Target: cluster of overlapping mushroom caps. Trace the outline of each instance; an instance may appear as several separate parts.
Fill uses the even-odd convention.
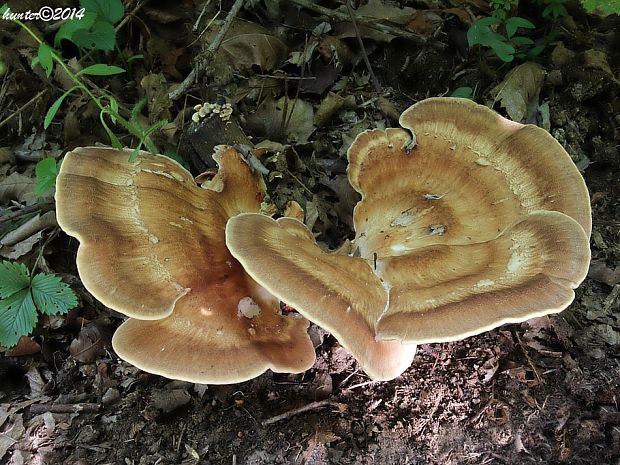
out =
[[[348,151],[348,179],[361,198],[354,211],[355,237],[349,250],[329,253],[321,249],[303,222],[285,216],[276,220],[258,213],[266,190],[262,179],[233,148],[221,145],[213,156],[220,166],[216,176],[199,186],[185,169],[166,157],[142,153],[135,162],[128,162],[130,152],[98,147],[80,148],[66,154],[58,179],[56,197],[58,220],[63,230],[80,241],[76,264],[85,287],[105,305],[130,317],[116,330],[112,345],[120,357],[146,371],[198,383],[231,383],[246,380],[269,370],[298,373],[312,367],[316,355],[307,331],[309,320],[331,332],[343,347],[350,351],[373,380],[394,379],[412,363],[416,344],[457,340],[504,324],[560,311],[569,305],[589,266],[591,221],[588,191],[581,176],[563,147],[542,128],[511,122],[483,106],[464,99],[432,98],[417,103],[402,114],[399,128],[361,132]],[[295,308],[301,316],[284,316],[279,309],[281,301]]]

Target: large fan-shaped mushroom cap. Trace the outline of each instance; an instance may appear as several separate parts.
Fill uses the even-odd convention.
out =
[[[256,215],[244,215],[231,219],[227,228],[227,244],[251,276],[279,298],[295,307],[306,317],[323,325],[343,340],[369,340],[397,343],[441,342],[463,338],[508,323],[563,310],[574,299],[574,290],[585,277],[590,259],[589,244],[591,217],[588,191],[580,174],[560,144],[541,128],[509,121],[489,109],[465,99],[431,98],[412,106],[401,115],[400,123],[405,129],[370,130],[359,135],[349,149],[349,181],[362,197],[354,211],[355,235],[353,257],[333,257],[317,252],[311,235],[298,233],[292,234],[276,222],[256,219]],[[288,272],[289,280],[310,283],[311,292],[307,297],[278,280],[270,279],[270,268],[254,265],[267,257],[260,255],[259,248],[269,250],[269,262]],[[349,341],[345,343],[372,377],[380,369],[381,357],[371,357]],[[357,302],[346,313],[342,310],[346,302]],[[333,295],[347,298],[331,302]],[[365,345],[367,352],[379,346]],[[354,321],[364,321],[363,330]],[[313,249],[311,255],[298,252]]]
[[[119,356],[144,370],[171,378],[201,383],[229,383],[243,381],[258,375],[267,369],[284,372],[299,372],[309,368],[314,362],[314,349],[306,332],[308,320],[281,316],[279,301],[249,277],[227,250],[225,242],[225,226],[227,219],[241,212],[258,211],[264,195],[264,186],[259,174],[254,174],[238,153],[230,147],[219,147],[214,157],[221,167],[214,179],[201,188],[184,168],[169,158],[141,153],[135,162],[129,162],[131,151],[97,147],[75,149],[65,157],[57,182],[56,203],[59,223],[63,230],[80,241],[77,260],[79,273],[86,288],[105,305],[131,317],[115,333],[112,344]]]

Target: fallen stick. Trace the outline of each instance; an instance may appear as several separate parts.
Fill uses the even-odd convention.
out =
[[[30,406],[30,413],[37,414],[48,412],[55,413],[98,413],[101,409],[101,404],[95,403],[85,403],[63,404],[56,404],[52,403],[50,404],[34,404]]]
[[[216,52],[221,44],[226,34],[230,28],[234,19],[243,5],[244,0],[236,0],[226,17],[223,24],[212,42],[209,46],[206,52],[209,55],[213,56]],[[172,101],[179,99],[182,95],[186,93],[192,85],[205,71],[204,64],[199,64],[211,61],[209,60],[201,60],[198,65],[193,69],[180,85],[173,89],[169,94],[169,99]]]
[[[261,424],[265,426],[275,423],[279,421],[287,419],[298,414],[327,407],[334,407],[338,409],[338,411],[342,412],[348,408],[346,404],[336,402],[327,400],[324,400],[311,403],[303,406],[283,413],[267,419],[262,421]]]

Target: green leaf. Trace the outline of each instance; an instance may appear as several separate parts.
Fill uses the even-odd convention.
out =
[[[473,23],[467,31],[467,37],[469,46],[480,45],[490,47],[492,43],[504,40],[502,36],[494,32],[490,28],[491,25],[500,24],[498,19],[491,17],[485,17]]]
[[[54,47],[60,47],[62,39],[68,40],[75,43],[72,38],[74,33],[79,30],[83,30],[88,31],[93,25],[97,17],[95,13],[88,11],[86,11],[82,19],[73,19],[63,24],[55,35],[54,42]]]
[[[30,286],[30,276],[29,271],[23,263],[4,261],[0,262],[0,300],[9,297],[19,291]]]
[[[45,71],[47,77],[50,76],[53,70],[53,59],[52,50],[49,46],[44,43],[40,43],[38,50],[38,62]]]
[[[54,158],[46,158],[38,161],[35,168],[35,172],[37,177],[37,183],[35,187],[35,194],[39,196],[50,190],[54,186],[59,170],[59,164]]]
[[[7,3],[5,3],[1,6],[0,7],[0,15],[4,14],[9,8]]]
[[[17,344],[21,336],[30,334],[37,323],[38,317],[30,289],[26,288],[19,291],[7,298],[0,300],[0,344],[7,347],[11,347]]]
[[[515,46],[519,46],[534,45],[535,42],[531,39],[526,37],[518,36],[511,38],[511,44]]]
[[[124,7],[121,0],[80,0],[80,5],[88,11],[95,13],[98,17],[98,19],[105,20],[111,24],[115,24],[123,18],[124,14]]]
[[[474,93],[474,92],[473,88],[467,86],[465,87],[461,87],[457,88],[451,93],[450,97],[460,98],[473,99]]]
[[[116,116],[114,115],[118,115],[119,109],[118,101],[112,96],[110,96],[110,113],[109,111],[110,118],[113,124],[116,124],[117,120]]]
[[[118,138],[111,129],[110,129],[105,120],[105,115],[110,114],[109,110],[105,109],[100,112],[100,120],[104,129],[107,133],[113,147],[118,149],[123,148],[123,146]]]
[[[145,107],[147,102],[146,98],[142,98],[135,104],[131,111],[130,117],[130,121],[134,121],[138,122],[140,113],[144,107]]]
[[[124,73],[125,71],[124,69],[117,66],[112,66],[104,64],[95,64],[87,67],[79,71],[76,75],[77,76],[82,74],[98,76],[106,76]]]
[[[74,32],[71,39],[74,43],[80,47],[105,51],[113,50],[116,42],[116,32],[114,27],[110,22],[98,20],[93,25],[90,30],[86,30],[80,29]]]
[[[613,0],[581,0],[581,3],[586,10],[591,13],[595,13],[601,15],[607,15],[615,13],[620,15],[620,2]]]
[[[517,29],[519,28],[534,29],[536,26],[532,23],[524,18],[518,17],[511,17],[506,21],[505,25],[507,37],[510,38],[515,34]]]
[[[505,62],[510,62],[514,60],[515,49],[510,45],[504,42],[498,42],[491,44],[491,47],[500,59]]]
[[[130,162],[134,162],[138,157],[139,156],[142,145],[142,140],[132,151],[132,153],[131,153],[128,161]]]
[[[39,273],[32,278],[31,288],[32,294],[36,307],[43,313],[49,315],[66,313],[77,305],[78,301],[76,295],[67,284],[62,282],[60,277],[53,274]]]
[[[65,98],[74,90],[75,90],[77,86],[74,86],[63,94],[52,104],[48,110],[44,119],[44,129],[47,129],[51,123]]]

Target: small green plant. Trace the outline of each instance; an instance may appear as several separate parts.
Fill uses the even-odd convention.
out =
[[[74,84],[54,101],[45,115],[43,127],[47,129],[54,119],[65,99],[75,92],[83,92],[96,104],[100,111],[100,122],[110,140],[111,145],[116,148],[124,147],[109,124],[117,124],[137,138],[138,142],[130,159],[135,159],[143,145],[152,153],[158,153],[158,149],[149,136],[168,122],[160,121],[147,128],[143,127],[138,116],[145,103],[139,102],[134,107],[128,120],[119,114],[119,103],[113,95],[105,91],[99,97],[84,83],[83,76],[110,76],[126,72],[120,67],[100,63],[96,63],[74,72],[66,65],[56,50],[39,38],[28,26],[18,19],[11,19],[28,33],[38,44],[37,56],[33,59],[32,66],[41,66],[49,78],[55,66],[59,66]],[[122,18],[124,10],[121,0],[81,0],[80,5],[87,11],[76,14],[75,18],[67,22],[56,35],[56,43],[65,38],[85,47],[103,50],[115,47],[115,32],[113,24]],[[59,166],[52,166],[52,161],[42,160],[37,163],[36,171],[38,179],[37,194],[42,194],[53,187]],[[5,3],[0,9],[1,16],[9,9]],[[110,37],[112,38],[112,46],[110,47]],[[114,33],[110,36],[110,28]]]
[[[541,14],[543,18],[554,21],[560,18],[568,15],[568,11],[567,11],[565,6],[568,0],[538,0],[537,3],[542,7],[544,7]]]
[[[527,37],[515,35],[519,28],[532,29],[536,26],[526,19],[519,17],[511,17],[504,21],[493,16],[482,18],[474,22],[470,27],[467,33],[468,44],[471,46],[479,45],[491,48],[500,59],[505,62],[509,62],[513,61],[515,57],[532,57],[538,55],[544,48],[544,46],[534,47],[534,41]],[[494,32],[493,28],[500,30],[503,29],[505,33]]]
[[[69,40],[81,48],[88,50],[97,50],[108,51],[113,50],[116,44],[116,31],[114,25],[124,17],[124,7],[121,0],[80,0],[80,9],[74,17],[62,25],[56,34],[53,46],[58,47],[63,39]]]
[[[78,302],[76,295],[67,284],[62,282],[60,277],[53,274],[39,273],[33,276],[24,264],[15,262],[3,261],[0,265],[0,346],[11,347],[17,344],[21,336],[30,334],[37,324],[39,313],[48,315],[63,314],[76,306]]]
[[[54,186],[59,170],[61,162],[51,158],[46,158],[38,161],[35,167],[35,172],[37,179],[34,191],[37,196],[40,196],[49,191]]]
[[[591,13],[595,13],[603,15],[617,14],[620,15],[620,2],[617,0],[580,0],[582,5],[587,12]]]
[[[501,21],[505,21],[508,16],[510,11],[515,4],[515,0],[489,0],[489,6],[492,11],[491,15]]]

